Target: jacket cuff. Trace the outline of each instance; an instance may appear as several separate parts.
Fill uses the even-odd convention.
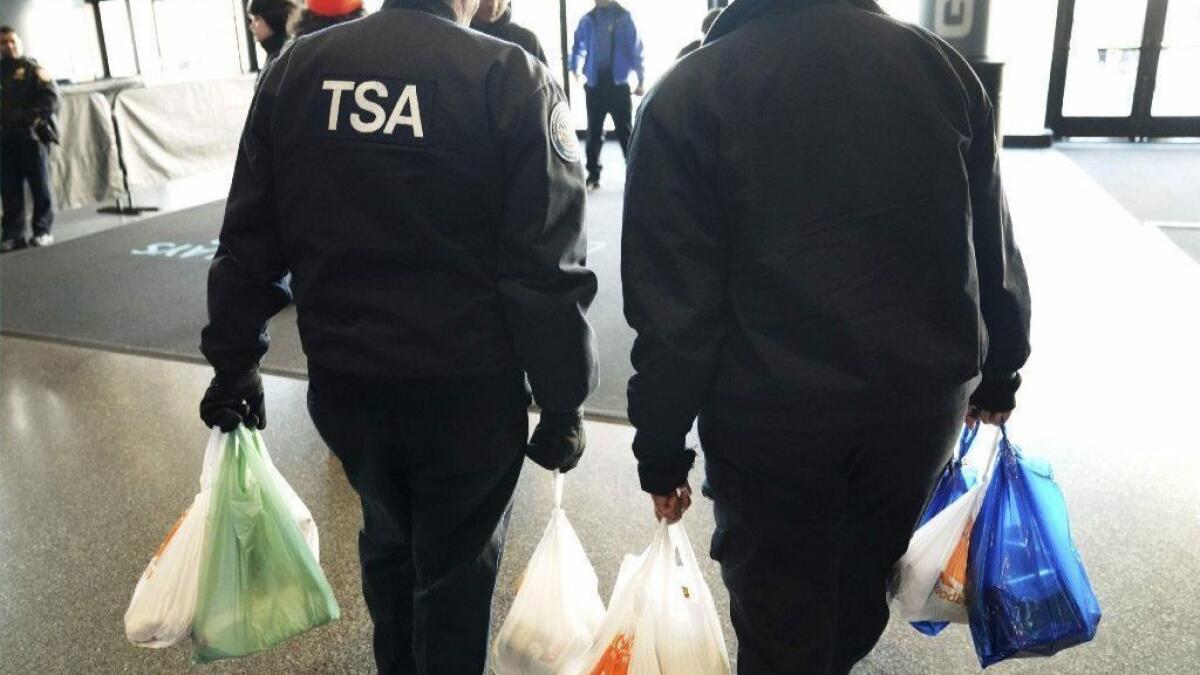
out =
[[[696,460],[696,452],[685,447],[685,438],[667,440],[649,437],[640,431],[635,437],[633,444],[634,452],[639,461],[638,472],[642,490],[653,495],[667,495],[687,482],[688,475]]]
[[[1008,375],[997,376],[985,374],[982,380],[970,398],[970,407],[991,412],[1011,412],[1015,407],[1015,395],[1022,382],[1019,372]]]

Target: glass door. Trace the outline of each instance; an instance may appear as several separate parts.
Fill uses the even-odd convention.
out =
[[[1200,28],[1200,0],[1170,0],[1166,14],[1166,19],[1158,65],[1156,84],[1151,112],[1154,117],[1175,118],[1200,116]]]
[[[1140,138],[1171,136],[1200,136],[1200,93],[1194,83],[1200,60],[1200,0],[1060,0],[1047,110],[1047,124],[1057,136],[1098,136]]]

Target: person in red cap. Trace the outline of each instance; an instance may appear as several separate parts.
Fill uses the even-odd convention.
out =
[[[362,4],[362,0],[307,0],[304,9],[298,13],[290,31],[293,37],[301,37],[335,25],[363,17],[365,13]]]

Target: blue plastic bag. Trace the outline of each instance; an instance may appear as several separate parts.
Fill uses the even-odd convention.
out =
[[[976,482],[975,470],[963,466],[963,460],[970,449],[981,425],[977,425],[973,428],[964,426],[956,454],[947,464],[932,491],[924,511],[917,525],[918,529],[968,491]],[[914,628],[923,634],[934,637],[948,626],[948,622],[921,621],[910,623]]]
[[[971,535],[967,582],[969,622],[979,660],[983,668],[1012,657],[1052,655],[1063,649],[1093,640],[1102,614],[1079,555],[1071,539],[1065,502],[1047,462],[1023,457],[1019,449],[1011,444],[1002,428],[999,460]]]

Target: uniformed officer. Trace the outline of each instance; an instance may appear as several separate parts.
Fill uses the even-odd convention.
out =
[[[548,62],[540,41],[534,32],[512,21],[512,7],[509,0],[481,0],[480,5],[471,23],[471,27],[492,36],[518,45],[545,65]]]
[[[309,413],[361,498],[364,522],[360,543],[364,595],[375,627],[374,651],[381,673],[480,673],[484,667],[492,596],[512,497],[525,455],[548,469],[569,470],[586,446],[579,407],[596,384],[595,339],[584,316],[597,290],[595,275],[585,267],[584,183],[566,97],[545,68],[518,47],[466,28],[479,0],[389,0],[379,13],[296,40],[263,73],[245,129],[208,287],[209,318],[200,347],[217,372],[201,404],[201,416],[209,426],[265,425],[264,394],[257,367],[268,347],[267,320],[294,299],[309,370]],[[527,380],[543,416],[527,446]]]
[[[678,63],[646,98],[632,139],[624,213],[622,271],[626,316],[636,332],[628,402],[641,481],[660,517],[676,521],[691,500],[687,479],[694,455],[684,443],[697,415],[716,527],[710,553],[720,563],[739,643],[739,673],[844,674],[873,648],[888,621],[885,581],[906,546],[934,477],[945,464],[964,419],[1001,424],[1014,408],[1020,370],[1029,355],[1029,288],[1001,186],[994,107],[966,61],[932,33],[886,18],[872,0],[737,0],[716,20],[703,47]]]
[[[51,229],[54,218],[53,198],[50,183],[48,154],[50,144],[58,142],[57,114],[59,103],[57,87],[49,73],[34,60],[24,56],[22,41],[13,28],[4,25],[0,30],[0,195],[3,201],[3,217],[0,238],[0,252],[7,252],[25,246],[25,184],[29,186],[33,199],[32,238],[27,242],[37,247],[53,244]]]

